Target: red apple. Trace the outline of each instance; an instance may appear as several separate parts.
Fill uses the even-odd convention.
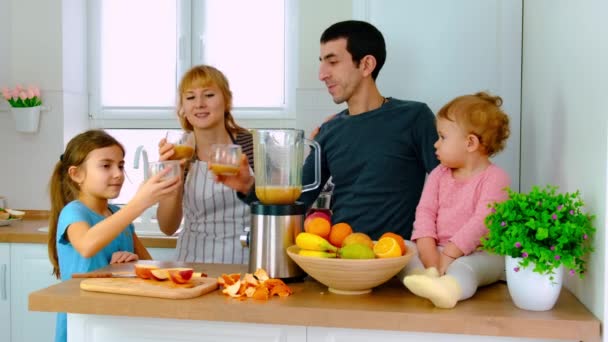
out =
[[[152,276],[151,271],[155,269],[159,269],[159,267],[155,265],[145,264],[135,264],[134,267],[134,271],[137,277],[141,278],[142,279],[148,279],[152,278]]]
[[[162,281],[169,279],[169,274],[168,269],[154,269],[150,271],[151,274],[153,279],[157,280]]]
[[[331,223],[331,216],[327,213],[320,211],[315,211],[307,216],[306,219],[318,217],[324,218]]]
[[[188,282],[192,277],[194,272],[192,268],[175,268],[171,269],[168,269],[169,278],[175,283],[178,284],[183,284]]]

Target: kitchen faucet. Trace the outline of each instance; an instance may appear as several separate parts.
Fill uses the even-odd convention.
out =
[[[148,180],[149,174],[149,164],[148,155],[143,145],[139,145],[136,150],[133,166],[134,170],[139,168],[139,162],[142,157],[143,159],[143,165],[144,181]],[[151,222],[151,219],[155,218],[156,205],[148,208],[142,213],[141,218],[143,224],[147,224]]]
[[[149,164],[147,151],[145,149],[143,145],[139,145],[141,146],[138,146],[135,153],[135,157],[133,165],[134,169],[138,169],[139,168],[139,164],[140,156],[143,157],[143,166],[144,180],[147,180],[149,176]]]

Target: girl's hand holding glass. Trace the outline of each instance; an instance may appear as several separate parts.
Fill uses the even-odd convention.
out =
[[[132,201],[138,201],[144,209],[153,205],[160,201],[161,199],[178,191],[181,186],[181,178],[179,174],[174,177],[167,177],[174,167],[167,167],[151,177],[142,184],[136,194]]]

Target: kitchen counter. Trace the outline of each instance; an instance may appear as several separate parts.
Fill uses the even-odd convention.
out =
[[[600,322],[564,287],[554,309],[546,312],[536,312],[521,310],[514,306],[503,282],[480,289],[472,299],[461,302],[452,310],[436,309],[430,302],[410,294],[396,278],[375,289],[369,294],[357,296],[344,296],[330,293],[325,286],[311,279],[298,283],[289,284],[294,294],[285,298],[274,297],[268,301],[236,300],[216,291],[197,298],[181,300],[160,299],[90,292],[79,290],[80,280],[74,279],[31,293],[29,297],[29,309],[35,311],[64,312],[91,315],[127,316],[140,318],[230,322],[318,327],[383,330],[410,332],[500,336],[596,341],[600,341]],[[210,277],[216,277],[224,273],[246,273],[246,265],[188,264],[198,271],[206,272]],[[126,264],[108,266],[106,270],[123,271],[133,266]],[[162,267],[172,267],[179,264],[154,261],[149,261]]]
[[[23,220],[11,223],[9,226],[0,226],[0,243],[33,243],[46,244],[48,234],[44,231],[39,231],[39,228],[44,227],[48,227],[48,217],[44,214],[40,214],[34,213],[34,214],[26,216]],[[142,236],[138,235],[138,236],[144,245],[149,248],[175,248],[177,237],[153,236]]]

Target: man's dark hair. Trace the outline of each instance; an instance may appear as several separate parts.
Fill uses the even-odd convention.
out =
[[[352,56],[353,61],[358,65],[364,56],[371,55],[376,59],[377,66],[372,73],[372,79],[376,79],[386,59],[386,50],[385,41],[381,32],[374,26],[369,23],[362,21],[350,20],[336,23],[325,30],[321,36],[320,42],[324,43],[338,39],[345,38],[347,42],[347,50]]]

